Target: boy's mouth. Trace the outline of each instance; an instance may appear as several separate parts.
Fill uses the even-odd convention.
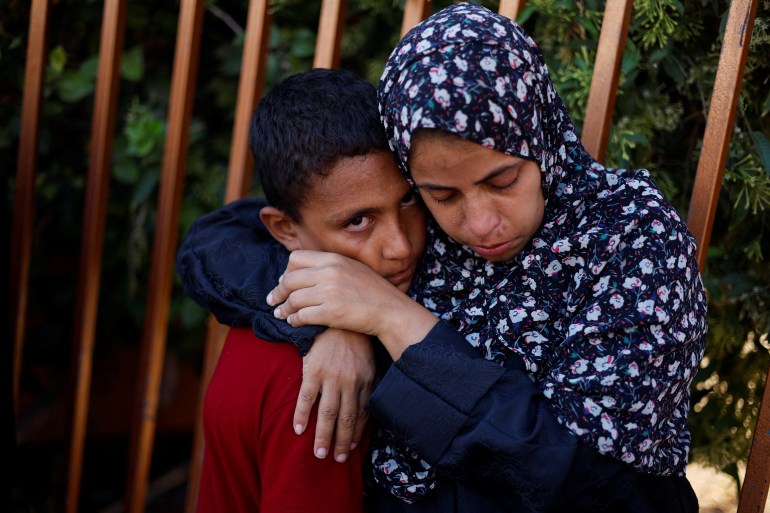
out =
[[[408,281],[410,281],[414,272],[414,266],[410,266],[410,267],[389,275],[384,278],[396,287]]]

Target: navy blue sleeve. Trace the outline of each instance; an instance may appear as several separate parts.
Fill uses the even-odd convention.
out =
[[[601,454],[579,442],[577,438],[557,421],[540,390],[527,374],[522,360],[511,354],[505,367],[486,360],[446,323],[440,321],[423,341],[408,348],[386,373],[370,400],[371,416],[417,452],[446,478],[474,482],[483,486],[507,490],[531,504],[568,504],[567,499],[585,503],[613,500],[628,493],[635,481],[636,473],[631,467]]]
[[[259,217],[260,211],[266,204],[265,200],[251,198],[236,201],[195,221],[183,241],[177,254],[176,267],[186,293],[198,303],[212,312],[220,323],[235,327],[252,326],[256,336],[269,341],[290,341],[296,345],[301,355],[305,355],[311,346],[315,336],[326,328],[318,326],[292,327],[282,320],[276,319],[272,313],[273,308],[266,304],[266,295],[276,285],[288,262],[288,251],[279,243],[272,238]]]

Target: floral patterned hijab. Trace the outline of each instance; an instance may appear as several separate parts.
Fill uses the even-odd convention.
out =
[[[431,227],[426,258],[412,288],[416,300],[451,324],[486,358],[501,363],[512,353],[520,357],[550,403],[557,419],[585,443],[646,473],[661,475],[684,474],[690,439],[686,424],[689,407],[689,388],[704,351],[706,328],[705,297],[695,257],[695,241],[673,207],[664,199],[646,170],[606,169],[588,154],[577,138],[572,122],[555,90],[539,48],[517,24],[482,7],[466,3],[449,6],[418,25],[402,39],[389,58],[379,88],[380,111],[391,145],[408,179],[410,142],[418,128],[438,129],[508,154],[538,162],[546,204],[543,223],[528,247],[508,263],[496,264],[483,259],[435,226]],[[403,498],[431,487],[420,480],[428,474],[414,455],[393,456],[394,447],[378,450],[406,466],[417,461],[418,471],[406,479],[391,467],[387,472],[374,470],[379,481],[388,482],[388,474],[400,477],[386,486]]]

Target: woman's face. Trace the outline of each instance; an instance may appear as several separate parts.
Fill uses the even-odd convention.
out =
[[[544,199],[542,191],[540,169],[536,162],[505,154],[457,137],[442,135],[425,135],[413,139],[409,160],[411,174],[427,206],[443,230],[455,240],[469,246],[480,256],[492,262],[502,262],[510,260],[523,250],[540,227],[544,212]]]

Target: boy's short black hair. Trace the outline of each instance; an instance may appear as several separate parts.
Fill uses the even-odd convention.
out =
[[[296,220],[300,220],[299,210],[314,180],[326,176],[340,158],[364,155],[379,150],[389,150],[387,140],[379,117],[375,88],[365,80],[347,71],[320,68],[288,77],[278,84],[262,99],[253,116],[250,131],[250,145],[266,199],[271,204]]]

